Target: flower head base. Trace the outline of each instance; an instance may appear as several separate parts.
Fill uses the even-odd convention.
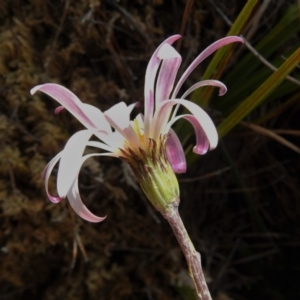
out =
[[[142,189],[150,201],[157,210],[163,211],[168,204],[179,198],[179,189],[178,182],[166,153],[166,144],[167,136],[161,136],[158,141],[151,139],[148,140],[148,146],[146,150],[140,148],[137,154],[129,148],[120,150],[124,156],[120,156],[120,158],[127,162],[130,166],[139,182]]]
[[[41,91],[52,97],[61,104],[56,110],[57,114],[65,108],[87,128],[74,134],[67,143],[64,149],[49,162],[43,173],[47,195],[52,202],[58,202],[63,198],[67,197],[71,205],[78,215],[91,222],[98,222],[104,219],[91,213],[81,201],[78,186],[78,175],[81,167],[85,160],[92,156],[111,156],[120,158],[129,163],[143,190],[149,199],[157,209],[163,212],[172,201],[178,201],[179,195],[179,188],[175,173],[182,173],[186,171],[186,163],[183,148],[176,134],[170,127],[179,119],[183,118],[190,122],[196,133],[196,144],[192,151],[198,154],[204,154],[217,146],[218,138],[216,129],[208,114],[197,105],[184,99],[197,88],[207,85],[217,86],[220,90],[220,96],[227,92],[224,84],[216,80],[207,80],[198,82],[189,88],[182,96],[178,97],[180,89],[186,79],[199,63],[222,46],[235,42],[244,42],[240,37],[227,37],[217,41],[200,53],[183,74],[174,87],[176,77],[181,61],[181,56],[171,45],[181,36],[175,35],[165,40],[156,50],[150,60],[146,71],[145,86],[145,107],[144,115],[140,114],[131,122],[129,116],[136,104],[127,105],[122,101],[103,113],[95,107],[81,102],[72,92],[62,86],[55,84],[46,84],[37,86],[31,90],[32,95],[37,91]],[[48,190],[48,183],[52,170],[60,160],[57,178],[57,185],[58,197],[52,196]],[[95,153],[84,155],[85,146],[101,149],[106,153]],[[176,116],[179,104],[183,106],[192,113]],[[96,136],[101,142],[89,140],[92,135]]]

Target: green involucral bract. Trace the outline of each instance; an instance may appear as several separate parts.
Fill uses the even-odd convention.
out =
[[[179,187],[177,178],[171,166],[167,157],[165,143],[167,138],[165,137],[159,139],[158,143],[153,140],[149,139],[149,143],[147,149],[139,149],[139,153],[133,151],[129,148],[121,151],[123,155],[120,157],[129,164],[139,182],[142,189],[151,203],[152,203],[155,208],[162,213],[166,211],[171,204],[179,201]]]

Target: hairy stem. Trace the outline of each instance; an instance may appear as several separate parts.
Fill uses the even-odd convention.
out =
[[[182,221],[178,211],[178,201],[175,205],[173,202],[163,214],[164,218],[168,221],[179,243],[187,262],[189,269],[189,271],[195,285],[197,294],[199,300],[210,300],[212,299],[204,276],[201,264],[201,258],[200,254],[195,249],[193,244],[190,239],[188,234]]]

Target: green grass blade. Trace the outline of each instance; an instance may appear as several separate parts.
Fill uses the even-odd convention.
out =
[[[280,49],[287,47],[283,45],[286,45],[290,39],[297,35],[300,29],[298,12],[297,5],[291,5],[277,24],[255,45],[255,49],[264,57],[268,59],[274,52],[278,53]],[[233,85],[239,86],[244,82],[245,78],[248,79],[251,73],[257,69],[261,64],[261,63],[251,52],[245,55],[241,59],[226,77],[226,83],[229,87]],[[278,54],[274,55],[278,56]]]
[[[265,82],[247,98],[221,123],[218,127],[219,136],[221,137],[225,135],[234,127],[246,116],[255,108],[265,100],[267,96],[275,90],[275,89],[285,78],[297,65],[300,61],[300,48],[298,48]]]
[[[224,69],[224,68],[232,53],[232,47],[235,45],[228,45],[222,48],[217,51],[213,58],[202,77],[202,80],[207,79],[215,78],[216,79],[220,77]],[[234,23],[231,27],[227,35],[227,36],[234,35],[239,35],[247,22],[249,17],[251,16],[252,11],[256,5],[258,1],[256,0],[248,0],[248,1],[242,10]],[[213,89],[208,87],[209,88],[199,89],[192,94],[191,99],[194,102],[201,105],[201,106],[205,107],[207,106],[212,93]],[[218,71],[216,74],[215,72],[218,66]]]
[[[231,112],[237,107],[241,101],[246,98],[260,86],[271,75],[275,72],[263,65],[255,70],[254,70],[245,78],[237,84],[234,82],[228,83],[227,78],[223,81],[227,87],[229,92],[220,98],[221,97],[216,97],[212,98],[211,106],[215,109],[222,112],[224,116],[228,115]],[[299,89],[299,86],[287,80],[280,86],[280,89],[276,89],[273,93],[269,95],[266,101],[270,101],[284,97],[288,96],[292,93]],[[279,56],[269,61],[272,65],[278,68],[285,61],[283,57],[288,57],[299,47],[292,47],[294,48],[282,53],[282,57]],[[245,74],[241,74],[246,71],[240,70],[240,78]],[[239,78],[239,74],[236,74],[236,82]],[[299,76],[294,76],[295,78],[299,80]]]
[[[278,107],[277,106],[266,114],[265,114],[255,121],[256,124],[260,124],[267,121],[271,119],[274,119],[279,116],[286,110],[297,103],[298,101],[299,103],[300,95],[300,91],[296,93],[288,99],[282,104]]]
[[[228,162],[231,167],[235,181],[236,185],[243,191],[241,195],[244,199],[245,203],[249,209],[248,210],[250,216],[253,221],[260,230],[262,232],[268,232],[268,231],[260,214],[258,209],[255,205],[255,203],[251,198],[251,194],[248,190],[248,188],[240,172],[235,160],[234,159],[230,154],[230,152],[223,141],[221,141],[220,144],[225,160]],[[270,238],[270,241],[272,241],[272,238]]]

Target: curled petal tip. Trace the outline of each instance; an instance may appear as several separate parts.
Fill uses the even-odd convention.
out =
[[[175,34],[171,36],[166,39],[166,41],[171,40],[172,40],[172,42],[177,40],[182,37],[180,34]]]
[[[245,42],[243,38],[241,36],[240,38],[239,36],[240,42],[244,44]]]
[[[80,215],[80,217],[81,217],[87,221],[91,222],[92,223],[99,223],[105,220],[106,218],[106,216],[102,217],[99,217],[91,213],[90,214]]]
[[[80,212],[75,210],[75,211],[80,217],[89,222],[94,223],[98,223],[104,221],[106,218],[106,216],[102,217],[99,217],[93,214],[89,211],[84,211]]]
[[[98,217],[100,220],[97,222],[101,222],[105,220],[107,216],[103,216],[105,217]]]
[[[76,178],[72,185],[72,186],[68,192],[67,197],[69,202],[71,206],[74,210],[79,216],[87,221],[94,223],[97,223],[102,221],[107,217],[99,217],[95,215],[91,212],[89,210],[84,204],[81,199],[79,192],[78,185],[78,178]]]
[[[63,109],[64,111],[64,107],[62,106],[60,106],[55,109],[55,114],[59,114]]]
[[[221,96],[225,95],[227,91],[227,90],[226,86],[225,88],[220,88],[219,93],[218,95]]]
[[[228,36],[219,40],[226,40],[224,39],[231,40],[230,42],[239,42],[244,43],[244,39],[242,37],[238,36]]]
[[[169,134],[166,145],[166,150],[168,159],[171,165],[174,172],[179,174],[180,173],[185,173],[186,171],[186,161],[184,152],[182,146],[178,137],[176,133],[171,129],[170,128]]]
[[[194,146],[193,148],[193,152],[196,154],[203,155],[207,153],[208,151],[208,147],[204,147]]]
[[[160,49],[157,54],[158,58],[163,59],[161,60],[165,59],[176,58],[181,58],[181,57],[177,51],[169,44],[165,43]]]
[[[186,165],[184,164],[180,165],[177,165],[175,168],[173,165],[173,169],[176,174],[179,174],[186,173]]]
[[[48,196],[49,200],[53,203],[58,203],[63,199],[60,197],[56,197],[49,195]]]
[[[30,93],[31,95],[35,94],[38,89],[39,91],[39,88],[43,85],[38,85],[34,87],[30,90]]]

